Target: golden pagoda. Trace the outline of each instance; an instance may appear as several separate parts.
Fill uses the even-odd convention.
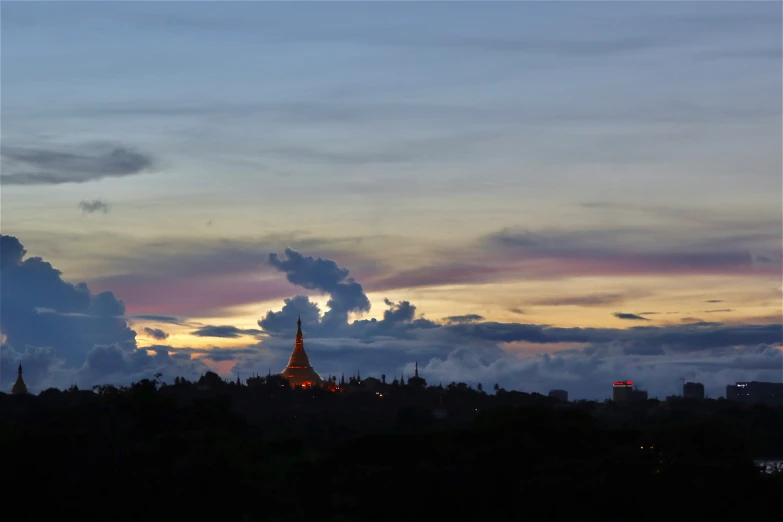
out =
[[[302,387],[319,386],[327,383],[322,378],[313,368],[310,364],[309,359],[304,349],[303,338],[301,327],[301,318],[297,320],[298,327],[294,349],[290,357],[288,365],[280,374],[288,380],[292,387]]]
[[[22,366],[20,362],[18,369],[18,375],[17,379],[12,388],[12,394],[15,395],[27,394],[28,392],[27,387],[23,379],[22,374]]]

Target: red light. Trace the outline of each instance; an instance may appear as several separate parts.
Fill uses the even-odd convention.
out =
[[[632,381],[616,381],[612,383],[615,386],[630,386],[632,385]]]

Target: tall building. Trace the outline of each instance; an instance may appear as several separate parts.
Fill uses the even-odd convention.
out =
[[[751,381],[753,382],[739,382],[733,385],[728,385],[726,391],[726,399],[747,403],[761,403],[771,405],[783,405],[783,383],[765,382]]]
[[[683,398],[704,399],[705,396],[704,387],[702,383],[687,382],[683,384]]]
[[[615,402],[624,402],[643,401],[647,400],[648,395],[646,390],[642,390],[637,387],[633,386],[632,381],[615,381],[613,384],[613,395],[612,400]]]
[[[310,364],[309,358],[306,353],[304,348],[300,317],[297,322],[298,327],[296,336],[295,347],[290,357],[288,365],[280,374],[288,380],[292,387],[307,387],[327,384]]]
[[[565,390],[554,389],[556,390],[553,390],[549,391],[548,396],[552,397],[564,402],[568,402],[568,392]]]
[[[12,394],[14,395],[27,394],[28,392],[26,384],[23,379],[22,372],[23,372],[22,368],[22,364],[20,362],[18,369],[18,376],[16,381],[12,388]]]

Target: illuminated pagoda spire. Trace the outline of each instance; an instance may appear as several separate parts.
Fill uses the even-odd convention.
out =
[[[17,379],[12,388],[12,394],[15,395],[27,394],[28,392],[26,384],[23,379],[22,372],[23,374],[22,365],[20,362],[18,369],[18,375]]]
[[[298,318],[297,324],[298,326],[294,349],[290,357],[288,365],[280,374],[289,381],[292,386],[299,387],[307,387],[317,385],[321,385],[324,381],[320,375],[313,369],[304,348],[303,337],[301,326],[301,318]]]

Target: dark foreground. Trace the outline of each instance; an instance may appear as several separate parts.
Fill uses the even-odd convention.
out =
[[[14,520],[143,521],[147,520],[300,521],[501,520],[635,521],[748,519],[777,514],[783,475],[761,473],[752,458],[783,455],[783,414],[779,408],[738,406],[721,401],[666,403],[651,401],[632,410],[592,403],[565,406],[539,396],[500,394],[496,397],[473,391],[452,389],[434,399],[435,391],[423,389],[379,398],[376,394],[326,395],[292,391],[247,390],[195,391],[195,387],[175,386],[158,389],[148,381],[125,391],[106,387],[99,392],[46,392],[39,396],[11,397],[0,393],[0,439],[4,509]]]

